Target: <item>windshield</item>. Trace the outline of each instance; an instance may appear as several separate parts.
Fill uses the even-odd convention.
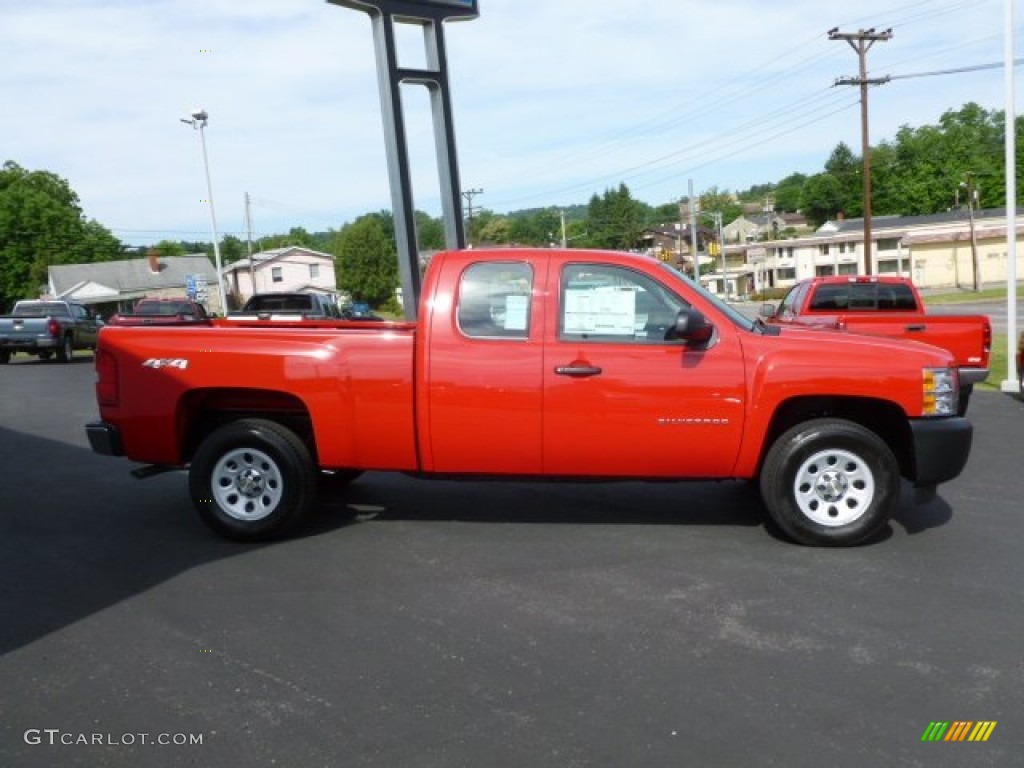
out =
[[[660,267],[674,279],[684,283],[726,316],[733,324],[746,330],[755,331],[758,324],[741,313],[718,297],[711,293],[697,282],[673,268],[662,263]]]

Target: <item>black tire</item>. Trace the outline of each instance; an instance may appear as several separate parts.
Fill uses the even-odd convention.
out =
[[[957,415],[962,417],[966,415],[973,390],[973,384],[966,384],[961,386],[958,398],[958,404]]]
[[[260,419],[244,419],[226,425],[213,432],[200,445],[190,466],[189,485],[194,506],[205,523],[223,537],[241,541],[255,541],[279,538],[306,516],[315,497],[315,480],[310,453],[305,444],[291,431],[274,422]]]
[[[72,340],[70,336],[66,335],[61,340],[60,346],[57,349],[57,358],[60,363],[69,363],[73,356],[73,351]]]
[[[791,428],[774,442],[765,459],[760,478],[760,488],[763,501],[773,519],[786,535],[801,544],[821,546],[850,546],[864,541],[884,527],[898,503],[900,491],[900,474],[897,460],[886,444],[874,433],[855,423],[839,419],[822,418],[809,421]]]
[[[11,352],[9,350],[0,351],[0,364],[8,364],[10,360],[11,356]]]

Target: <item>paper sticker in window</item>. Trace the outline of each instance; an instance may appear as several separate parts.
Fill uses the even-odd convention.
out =
[[[567,289],[565,295],[565,313],[564,332],[620,336],[634,336],[636,318],[635,301],[635,291],[610,287],[583,290]]]

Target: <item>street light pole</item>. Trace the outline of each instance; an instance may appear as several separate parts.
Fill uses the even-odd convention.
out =
[[[182,122],[191,125],[194,130],[198,130],[203,160],[206,181],[208,192],[208,200],[210,213],[218,292],[222,314],[227,315],[228,307],[224,287],[221,258],[219,247],[219,238],[216,220],[212,189],[204,131],[208,121],[208,113],[204,110],[197,110],[192,113],[190,118],[181,118]]]

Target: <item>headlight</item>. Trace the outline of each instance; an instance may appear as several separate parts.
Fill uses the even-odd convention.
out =
[[[955,415],[957,410],[959,390],[958,371],[953,368],[924,368],[923,373],[923,404],[922,413],[926,416],[942,416]]]

